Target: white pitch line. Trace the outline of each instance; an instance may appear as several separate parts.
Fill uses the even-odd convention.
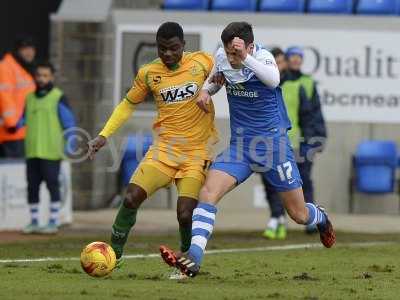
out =
[[[259,247],[249,248],[244,248],[222,249],[212,250],[206,251],[206,254],[215,254],[232,253],[255,252],[275,251],[284,250],[313,249],[311,248],[323,248],[320,243],[313,243],[311,244],[294,244],[278,246]],[[78,257],[42,257],[44,258],[26,259],[8,259],[0,260],[0,263],[22,263],[45,262],[50,262],[73,261],[78,261],[81,259]],[[344,247],[348,246],[353,247],[366,247],[383,245],[396,244],[393,242],[360,242],[356,243],[344,243],[337,246]],[[136,259],[151,258],[160,257],[160,254],[156,253],[151,254],[123,255],[124,259]]]

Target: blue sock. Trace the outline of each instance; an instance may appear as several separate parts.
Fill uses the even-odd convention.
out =
[[[196,208],[193,212],[192,223],[192,236],[191,245],[188,252],[189,256],[193,259],[196,264],[200,264],[203,258],[206,245],[208,241],[211,236],[213,230],[217,209],[214,205],[202,202],[199,202]]]
[[[306,203],[306,208],[307,208],[309,212],[309,216],[307,221],[305,225],[322,225],[322,226],[326,224],[326,218],[325,214],[312,203]]]

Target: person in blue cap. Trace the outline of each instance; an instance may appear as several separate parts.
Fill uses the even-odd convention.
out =
[[[300,144],[299,156],[297,160],[298,167],[303,183],[303,190],[305,199],[307,203],[315,203],[314,198],[314,190],[312,178],[312,170],[314,157],[317,152],[321,152],[323,150],[327,136],[327,131],[325,122],[321,108],[321,105],[316,82],[311,76],[303,73],[301,69],[303,64],[304,52],[302,48],[298,46],[292,46],[287,49],[285,54],[288,64],[289,73],[287,79],[300,82],[304,89],[311,105],[311,113],[307,116],[302,129],[302,141]],[[316,233],[318,229],[314,226],[306,226],[306,233]]]
[[[288,63],[285,56],[285,52],[280,48],[274,48],[270,50],[274,57],[280,73],[280,86],[282,90],[284,100],[288,115],[291,122],[291,128],[287,133],[296,156],[298,156],[300,143],[303,138],[303,128],[311,125],[305,123],[312,118],[308,115],[311,113],[311,103],[307,96],[304,88],[299,81],[290,79],[290,74],[288,68]],[[268,221],[266,228],[263,233],[263,236],[268,239],[277,239],[281,240],[286,238],[287,232],[287,224],[284,207],[278,192],[274,188],[265,178],[261,176],[266,195],[266,199],[269,205],[271,215]]]

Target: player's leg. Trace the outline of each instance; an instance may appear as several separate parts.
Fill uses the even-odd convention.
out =
[[[188,276],[193,277],[198,273],[203,257],[207,242],[211,236],[214,226],[217,210],[216,204],[220,201],[222,197],[236,186],[247,179],[253,173],[247,161],[239,160],[236,151],[236,147],[229,147],[217,157],[215,161],[211,166],[204,184],[199,193],[199,201],[197,206],[193,212],[192,223],[192,232],[191,245],[188,252],[178,259],[175,253],[167,247],[163,246],[160,247],[161,254],[165,262],[171,266],[175,266]]]
[[[190,221],[191,234],[189,247],[191,247],[196,239],[193,238],[197,231],[192,232],[195,229],[203,230],[202,232],[203,236],[210,236],[211,234],[214,223],[215,215],[217,210],[216,205],[224,195],[236,186],[237,179],[228,174],[219,170],[210,170],[208,174],[205,182],[201,189],[198,197],[199,201],[197,202]],[[205,228],[208,228],[207,233]]]
[[[217,210],[216,206],[223,196],[234,188],[238,182],[236,178],[221,170],[213,169],[209,171],[206,181],[199,194],[199,202],[193,213],[192,224],[192,234],[191,245],[189,249],[188,254],[194,261],[197,265],[201,264],[207,243],[211,236],[213,231]]]
[[[41,171],[43,175],[43,178],[46,183],[47,188],[50,194],[50,217],[49,221],[47,225],[41,229],[41,232],[47,234],[53,234],[58,231],[59,219],[59,212],[61,204],[60,188],[59,177],[61,160],[54,161],[50,160],[40,160],[41,164]]]
[[[210,238],[213,231],[217,210],[216,204],[222,199],[222,197],[238,185],[246,180],[252,173],[252,171],[247,161],[244,157],[239,158],[236,147],[231,146],[218,156],[215,161],[211,166],[206,179],[205,183],[201,189],[199,195],[199,201],[197,206],[193,213],[192,224],[192,236],[191,245],[187,256],[199,267],[202,261],[207,243]]]
[[[124,246],[127,240],[131,228],[135,225],[136,221],[137,212],[141,204],[158,189],[167,185],[171,182],[173,175],[169,176],[159,169],[156,162],[149,163],[148,161],[144,160],[138,167],[136,171],[132,177],[131,182],[128,186],[125,198],[121,204],[113,225],[112,228],[111,245],[115,252],[118,260],[122,255]]]
[[[183,254],[188,251],[191,243],[192,217],[193,211],[196,207],[198,202],[199,192],[204,181],[203,178],[185,177],[176,180],[177,189],[178,191],[177,214],[177,219],[179,224],[180,240],[180,250]]]
[[[176,253],[177,258],[178,257],[187,252],[190,246],[191,238],[191,223],[192,215],[193,211],[197,205],[197,200],[191,197],[179,196],[177,204],[177,218],[179,226],[180,242],[180,251]],[[172,273],[170,274],[169,279],[176,280],[180,280],[188,277],[178,269],[174,269]]]
[[[266,199],[269,205],[271,213],[270,219],[264,232],[263,231],[263,236],[269,239],[276,239],[274,238],[282,239],[286,239],[286,224],[285,211],[281,200],[278,193],[274,189],[266,179],[264,176],[261,176],[262,181],[266,195]]]
[[[28,159],[26,162],[26,167],[27,189],[28,203],[30,211],[30,215],[31,219],[30,223],[23,229],[23,233],[29,234],[34,233],[39,231],[39,219],[38,221],[39,213],[39,192],[40,184],[42,180],[42,176],[40,170],[39,159]]]
[[[335,242],[336,237],[334,232],[333,227],[324,209],[312,203],[305,203],[303,193],[301,188],[297,188],[297,189],[281,192],[280,191],[280,195],[283,201],[285,207],[289,215],[295,222],[299,224],[310,225],[316,225],[320,233],[320,238],[323,245],[328,248],[332,247]]]
[[[296,163],[287,156],[287,161],[281,164],[274,165],[269,170],[262,174],[264,180],[268,181],[272,187],[273,190],[278,193],[281,200],[289,216],[298,224],[306,224],[308,217],[308,212],[305,203],[301,185],[302,183]]]
[[[133,183],[130,183],[127,188],[126,194],[124,199],[120,206],[112,227],[111,241],[111,245],[115,252],[117,259],[120,259],[123,253],[123,249],[126,242],[128,238],[129,232],[136,222],[137,211],[141,203],[147,198],[147,194],[145,190],[139,186]]]
[[[316,225],[320,233],[320,239],[323,245],[328,248],[332,247],[335,242],[335,233],[326,213],[324,209],[312,203],[305,203],[302,187],[302,182],[298,168],[294,158],[294,154],[287,135],[281,135],[274,140],[273,158],[272,168],[263,174],[269,182],[273,185],[275,190],[279,192],[284,205],[290,217],[298,224],[311,225]]]
[[[306,159],[303,163],[298,163],[298,167],[303,184],[302,189],[303,187],[303,192],[305,200],[308,203],[314,203],[314,192],[312,178],[311,179],[312,162]],[[317,232],[318,232],[316,225],[309,225],[307,226],[306,227],[306,232],[311,234]]]
[[[192,223],[192,231],[191,244],[187,253],[181,255],[180,257],[166,246],[161,246],[160,249],[161,255],[166,263],[177,268],[183,273],[190,277],[196,276],[199,271],[201,262],[203,257],[207,242],[211,236],[213,229],[217,210],[216,205],[225,194],[235,187],[237,179],[228,174],[219,170],[210,170],[207,176],[206,182],[200,191],[199,198],[199,203],[193,212]]]
[[[306,225],[309,219],[309,213],[304,200],[302,188],[300,187],[294,189],[285,191],[280,191],[279,194],[282,200],[284,206],[289,216],[293,220],[298,224]]]
[[[194,277],[199,271],[207,243],[210,238],[213,231],[217,210],[216,205],[222,198],[222,197],[236,186],[248,178],[253,173],[247,163],[240,162],[225,162],[222,153],[212,165],[210,170],[207,175],[206,181],[199,194],[199,202],[196,208],[193,212],[192,225],[192,235],[191,244],[188,253],[177,258],[174,252],[163,246],[160,247],[161,254],[165,262],[170,265],[175,266],[190,277]]]
[[[179,197],[177,204],[177,218],[179,226],[180,240],[180,250],[183,254],[189,250],[191,239],[191,233],[192,217],[193,211],[197,205],[197,200],[189,197]]]
[[[328,248],[332,247],[335,242],[335,234],[332,225],[327,216],[326,212],[322,208],[311,203],[305,203],[303,192],[301,186],[301,178],[296,164],[290,152],[289,152],[284,163],[280,164],[274,165],[272,169],[262,175],[274,186],[274,190],[278,191],[289,216],[298,224],[309,225],[316,225],[320,233],[320,239],[324,246]]]
[[[193,211],[197,205],[199,191],[201,187],[204,182],[204,173],[206,173],[202,170],[199,172],[194,172],[198,174],[188,174],[194,177],[187,177],[176,179],[176,184],[178,192],[177,213],[177,219],[179,224],[180,244],[180,252],[176,253],[176,256],[179,257],[188,251],[191,243],[192,219]],[[170,274],[169,279],[180,280],[188,277],[178,269],[174,269],[174,271]]]

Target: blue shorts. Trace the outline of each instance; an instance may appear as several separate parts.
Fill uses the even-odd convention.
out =
[[[219,154],[209,169],[220,170],[236,178],[238,184],[243,183],[253,172],[260,173],[273,186],[276,191],[281,192],[293,190],[302,186],[302,182],[295,159],[293,150],[286,134],[282,135],[267,137],[268,140],[260,144],[255,145],[245,145],[236,143],[231,141],[229,147]]]

